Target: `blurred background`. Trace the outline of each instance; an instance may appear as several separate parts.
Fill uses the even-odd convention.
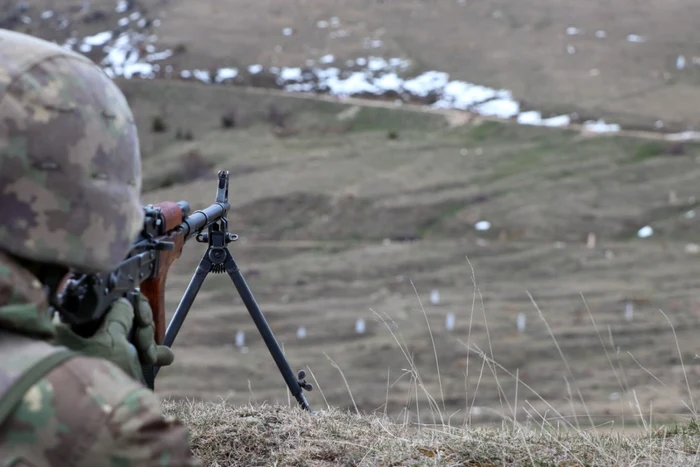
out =
[[[197,210],[214,201],[216,170],[231,171],[229,226],[241,239],[230,247],[293,369],[305,369],[316,389],[307,395],[313,408],[331,406],[385,413],[398,419],[487,424],[516,419],[634,428],[644,420],[673,421],[695,412],[699,369],[695,344],[700,325],[698,243],[700,92],[700,10],[689,0],[659,2],[451,0],[198,0],[82,1],[73,0],[0,2],[0,26],[51,40],[90,57],[115,79],[132,105],[139,127],[144,168],[143,203],[185,199]],[[164,397],[292,404],[280,374],[227,275],[209,275],[174,345],[176,363],[160,372],[155,388]],[[167,308],[171,316],[206,246],[191,242],[168,278]]]

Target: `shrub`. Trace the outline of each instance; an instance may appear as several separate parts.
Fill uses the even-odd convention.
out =
[[[268,119],[275,127],[282,128],[286,127],[286,121],[289,113],[281,111],[274,103],[269,105],[268,110]]]
[[[228,129],[233,128],[236,126],[236,122],[235,113],[231,111],[226,113],[221,117],[221,123],[222,127]]]
[[[664,153],[664,147],[661,143],[655,142],[649,142],[641,145],[636,149],[634,157],[635,160],[641,161],[655,157]]]
[[[163,117],[159,116],[155,116],[152,120],[152,125],[151,125],[153,134],[154,133],[163,133],[167,131],[167,125]]]
[[[181,128],[177,128],[175,135],[175,139],[178,140],[190,141],[194,140],[194,136],[192,131],[190,130],[185,130]]]

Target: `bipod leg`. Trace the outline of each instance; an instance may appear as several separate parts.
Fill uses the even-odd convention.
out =
[[[302,391],[305,389],[310,391],[312,386],[304,381],[305,374],[302,369],[297,377],[291,368],[252,293],[241,273],[239,268],[229,250],[226,248],[226,258],[224,265],[226,271],[230,277],[265,343],[266,344],[286,383],[289,389],[301,407],[308,411],[312,411]]]
[[[171,348],[180,329],[183,324],[198,293],[208,274],[211,272],[213,264],[210,258],[209,248],[204,254],[190,281],[186,290],[167,328],[163,344]],[[153,369],[153,379],[157,374],[160,368],[156,366]]]

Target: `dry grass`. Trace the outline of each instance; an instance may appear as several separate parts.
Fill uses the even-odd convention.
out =
[[[629,434],[611,419],[609,423],[596,424],[571,365],[547,319],[532,296],[528,295],[556,348],[565,369],[564,375],[571,409],[570,415],[550,402],[534,388],[520,379],[518,370],[510,372],[495,360],[483,298],[477,285],[473,267],[467,258],[472,275],[473,295],[466,340],[461,344],[477,357],[472,368],[478,372],[476,387],[468,386],[469,362],[465,371],[465,409],[471,414],[484,373],[493,373],[504,415],[500,426],[476,427],[468,416],[463,422],[446,411],[437,348],[430,322],[415,285],[411,283],[429,334],[440,394],[431,394],[406,341],[393,320],[387,315],[374,312],[376,317],[386,328],[407,362],[402,376],[409,376],[411,390],[401,415],[393,419],[380,411],[369,414],[358,409],[351,386],[342,369],[329,357],[331,364],[340,374],[354,409],[344,411],[330,406],[320,386],[319,391],[327,409],[310,414],[300,410],[289,401],[287,406],[254,405],[234,406],[227,403],[165,402],[166,412],[184,421],[192,429],[194,453],[209,466],[265,465],[322,466],[328,465],[366,466],[511,466],[633,466],[645,465],[686,466],[699,464],[700,436],[693,393],[674,326],[665,313],[661,311],[671,329],[687,390],[681,402],[691,415],[681,425],[667,426],[656,423],[653,404],[643,408],[635,389],[629,391],[609,353],[601,331],[586,303],[586,310],[599,339],[605,356],[622,391],[630,393],[638,429]],[[471,341],[475,315],[482,312],[487,339],[485,351]],[[421,410],[431,414],[433,423],[412,422],[413,414],[421,421]],[[505,391],[506,381],[515,382],[515,393],[511,396]],[[388,405],[391,382],[387,379],[386,394]],[[664,382],[652,375],[661,386],[668,387]]]
[[[476,427],[468,419],[457,424],[445,410],[443,389],[441,382],[439,398],[430,394],[401,334],[395,333],[392,319],[377,314],[403,353],[415,397],[415,410],[420,417],[419,392],[424,393],[428,412],[432,413],[433,423],[410,422],[411,400],[406,404],[404,420],[388,418],[386,411],[367,414],[358,409],[350,387],[340,367],[328,357],[343,379],[354,409],[345,411],[326,405],[326,409],[309,413],[301,410],[289,400],[287,406],[266,404],[235,406],[226,402],[213,403],[165,400],[164,405],[167,414],[177,417],[189,426],[193,439],[193,451],[208,466],[320,466],[333,465],[356,466],[521,466],[633,466],[645,465],[686,466],[699,464],[700,434],[691,388],[683,365],[683,373],[687,384],[689,403],[685,402],[693,416],[683,423],[670,426],[654,424],[652,412],[645,414],[634,391],[634,410],[638,411],[641,428],[631,433],[619,430],[614,424],[595,425],[568,361],[542,312],[530,296],[566,366],[570,401],[574,409],[574,399],[579,398],[583,412],[580,417],[589,419],[590,428],[581,428],[576,417],[568,419],[534,389],[492,359],[492,347],[487,352],[473,346],[480,359],[479,382],[485,370],[516,381],[514,400],[509,402],[500,382],[497,387],[513,416],[503,420],[500,426]],[[420,304],[431,339],[438,381],[440,377],[439,361],[428,316]],[[480,293],[474,280],[473,318]],[[540,412],[528,398],[538,399],[548,410]],[[478,383],[472,394],[465,393],[466,404],[477,396]],[[523,421],[517,421],[520,410],[529,416]],[[470,347],[471,321],[465,346]],[[614,364],[605,350],[610,365],[615,372]],[[387,380],[387,402],[390,384]]]
[[[175,402],[165,401],[166,413],[182,418],[190,428],[193,438],[193,450],[206,466],[381,466],[575,466],[639,466],[644,465],[685,466],[698,465],[699,430],[695,421],[672,428],[663,427],[644,434],[629,434],[567,430],[534,423],[497,428],[457,427],[398,423],[380,415],[358,415],[334,409],[309,414],[295,407],[260,405],[235,406],[225,403]]]
[[[518,370],[511,372],[495,360],[483,298],[477,285],[473,267],[467,258],[472,275],[473,295],[466,340],[462,345],[477,357],[472,370],[478,373],[475,388],[467,384],[470,373],[468,362],[465,371],[465,410],[471,414],[480,384],[486,373],[494,375],[503,415],[500,426],[476,427],[468,416],[460,424],[458,414],[446,412],[437,347],[430,321],[415,286],[411,281],[430,339],[440,394],[432,394],[403,335],[389,316],[375,312],[375,316],[386,328],[406,361],[402,376],[409,376],[411,390],[401,415],[392,419],[380,411],[369,414],[358,409],[351,385],[339,365],[326,355],[332,366],[339,372],[354,410],[341,410],[330,406],[321,387],[319,393],[326,403],[326,409],[309,414],[300,410],[288,400],[287,406],[254,405],[234,406],[226,403],[182,402],[165,401],[166,413],[179,417],[191,428],[195,454],[209,466],[251,466],[274,465],[305,466],[343,465],[350,466],[497,466],[522,465],[545,466],[633,466],[645,465],[686,466],[699,464],[700,440],[694,397],[675,328],[664,312],[660,311],[670,327],[678,354],[687,392],[681,401],[690,415],[683,424],[673,426],[659,425],[651,402],[647,410],[640,401],[635,389],[628,389],[609,353],[601,331],[586,303],[586,310],[599,339],[605,356],[622,391],[631,396],[630,407],[636,416],[637,429],[629,434],[612,420],[599,425],[583,395],[573,367],[546,317],[532,296],[528,295],[556,348],[566,371],[561,376],[566,382],[570,413],[550,402],[534,388],[520,379]],[[471,341],[475,314],[483,316],[487,340],[485,351]],[[431,415],[433,423],[421,422],[421,410]],[[515,383],[515,394],[507,394],[508,381]],[[391,382],[386,380],[386,401],[388,405]],[[652,375],[661,386],[669,388],[664,382]],[[637,362],[644,372],[652,373]]]

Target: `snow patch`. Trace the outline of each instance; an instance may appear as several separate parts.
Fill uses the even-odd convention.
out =
[[[221,83],[227,80],[236,78],[240,72],[235,68],[222,68],[217,71],[217,74],[214,81],[217,83]]]

